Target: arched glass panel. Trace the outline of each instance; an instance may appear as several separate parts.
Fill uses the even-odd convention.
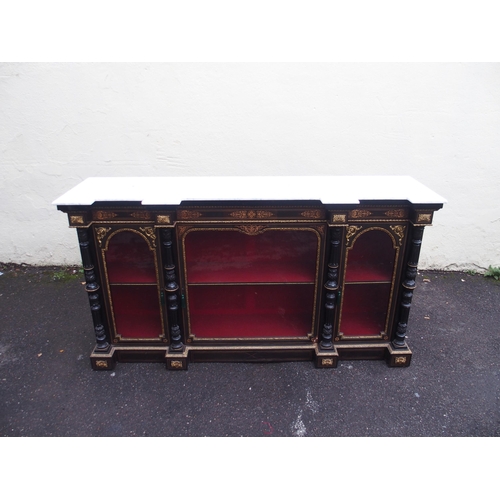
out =
[[[378,229],[373,229],[361,234],[355,241],[353,247],[348,250],[347,266],[345,278],[346,282],[350,282],[365,281],[369,282],[378,281],[391,281],[393,273],[396,251],[391,236],[385,231]]]
[[[154,258],[154,253],[149,247],[147,242],[144,237],[137,233],[129,230],[124,230],[113,235],[108,243],[106,254],[106,265],[109,283],[156,283],[156,274]]]
[[[137,232],[130,230],[120,230],[110,237],[104,256],[110,289],[113,322],[116,334],[123,339],[152,339],[159,338],[162,333],[162,326],[155,260],[155,252],[149,246],[145,238]]]
[[[385,332],[389,311],[396,254],[392,237],[382,229],[374,228],[361,233],[356,239],[352,247],[348,249],[342,303],[340,329],[342,336],[349,337],[379,336]]]

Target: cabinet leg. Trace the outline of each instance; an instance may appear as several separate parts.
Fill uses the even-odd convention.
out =
[[[182,351],[167,350],[165,356],[166,366],[167,370],[188,370],[188,349],[186,346]]]
[[[316,346],[315,357],[315,364],[316,368],[336,368],[337,366],[339,355],[334,345],[333,348],[328,350],[320,350]]]
[[[96,347],[92,352],[90,356],[91,365],[93,369],[98,371],[105,370],[112,370],[116,367],[116,362],[114,348],[112,347],[107,351],[109,352],[104,352]]]
[[[387,350],[387,356],[386,360],[388,365],[391,367],[407,367],[411,364],[412,351],[406,345],[404,349],[400,348],[396,349],[389,343]]]

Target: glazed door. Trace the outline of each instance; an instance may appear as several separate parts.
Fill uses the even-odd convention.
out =
[[[339,333],[338,338],[343,340],[364,339],[382,339],[387,340],[390,335],[389,329],[390,319],[393,312],[392,302],[398,270],[400,249],[406,233],[406,226],[374,226],[370,227],[356,226],[349,226],[346,235],[346,251],[341,299]]]
[[[277,339],[308,338],[314,330],[321,235],[316,229],[304,227],[278,227],[249,225],[234,227],[186,227],[182,232],[182,244],[187,315],[191,340],[244,339]]]
[[[96,231],[97,239],[101,248],[101,261],[106,279],[108,304],[112,326],[114,342],[143,340],[156,341],[165,339],[162,313],[156,250],[156,236],[153,227],[121,228],[97,227]]]

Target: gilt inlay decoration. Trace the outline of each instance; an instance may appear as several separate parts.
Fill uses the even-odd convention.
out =
[[[392,209],[394,210],[389,210],[385,212],[385,215],[389,217],[398,218],[404,218],[405,216],[406,215],[404,210],[402,209]]]
[[[250,225],[236,226],[239,230],[246,234],[251,235],[256,235],[261,233],[265,230],[266,226],[264,225],[258,225],[252,224]]]
[[[103,240],[108,232],[112,229],[111,228],[101,227],[97,227],[96,230],[97,239],[100,247],[102,247],[103,241]]]
[[[332,222],[337,223],[345,223],[346,221],[346,215],[344,214],[333,214],[332,218]]]
[[[405,231],[404,226],[398,225],[394,226],[390,226],[391,230],[396,234],[399,240],[399,245],[401,246],[404,236]]]
[[[350,240],[358,231],[362,229],[362,226],[349,226],[347,230],[346,239],[348,246],[350,242]]]
[[[352,218],[365,218],[370,216],[371,214],[372,216],[372,212],[367,210],[361,210],[357,209],[351,211],[350,214]]]
[[[239,211],[234,211],[230,213],[230,217],[241,219],[264,219],[274,217],[275,215],[272,211],[256,210],[241,210]]]
[[[73,224],[84,224],[84,221],[83,216],[80,215],[76,216],[72,215],[74,216],[70,216],[70,223]]]
[[[191,210],[182,210],[180,211],[179,212],[179,218],[183,220],[197,219],[201,217],[203,212]]]
[[[313,219],[318,219],[322,217],[322,212],[319,210],[308,210],[301,213],[302,218],[303,217]]]
[[[171,221],[171,219],[169,215],[158,215],[157,218],[157,223],[162,224],[169,224]]]
[[[117,217],[117,213],[109,211],[97,211],[95,214],[95,218],[98,220],[108,220]]]
[[[425,213],[422,213],[418,214],[417,222],[426,222],[430,223],[432,219],[432,214]]]
[[[151,227],[140,227],[139,229],[144,233],[147,238],[148,238],[154,248],[156,245],[156,235],[154,229]]]
[[[151,219],[151,213],[146,211],[142,212],[133,212],[130,214],[133,218],[145,220],[143,219]]]

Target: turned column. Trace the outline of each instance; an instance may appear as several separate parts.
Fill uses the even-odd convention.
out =
[[[408,260],[406,265],[404,277],[402,283],[402,290],[399,308],[399,318],[395,337],[392,343],[393,347],[397,349],[406,348],[406,343],[405,339],[413,294],[416,284],[417,268],[421,247],[424,227],[420,226],[414,226],[412,234]]]
[[[110,348],[110,341],[109,334],[105,329],[102,310],[102,299],[100,291],[100,286],[95,272],[95,268],[90,245],[90,229],[86,228],[78,228],[77,231],[85,279],[86,283],[85,288],[88,294],[91,312],[93,321],[96,340],[96,351],[107,352]]]
[[[176,280],[176,269],[173,254],[173,245],[172,230],[167,228],[160,230],[161,235],[162,251],[164,266],[165,292],[170,340],[170,350],[178,351],[182,351],[185,347],[182,341],[181,329],[179,323],[179,297],[178,295],[179,287]]]
[[[340,248],[342,228],[332,228],[330,234],[329,255],[326,279],[324,285],[325,292],[324,311],[324,317],[323,326],[320,335],[320,349],[333,349],[333,327],[335,315],[335,311],[337,296],[339,285],[339,270]]]

